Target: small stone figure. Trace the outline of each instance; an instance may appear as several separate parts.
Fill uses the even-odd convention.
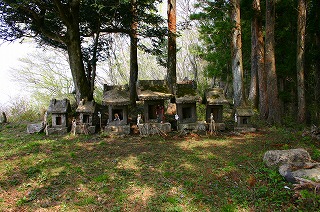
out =
[[[99,119],[100,129],[102,129],[101,117],[101,113],[102,112],[98,111],[98,115]]]
[[[212,112],[210,115],[210,135],[214,134],[212,133],[215,132],[216,132],[216,127],[214,117]]]
[[[120,118],[118,114],[116,112],[114,115],[114,121],[120,121]]]
[[[76,119],[74,118],[73,117],[72,124],[72,130],[71,130],[74,136],[75,134],[76,136],[76,125],[77,127],[76,123]]]
[[[120,119],[119,115],[116,113],[114,115],[114,120],[117,126],[118,125],[119,125],[121,120]]]
[[[7,123],[7,120],[5,112],[2,112],[2,114],[0,118],[0,123],[2,124]]]
[[[164,107],[160,105],[158,105],[156,109],[156,111],[157,119],[158,123],[163,123],[164,119]]]
[[[138,114],[137,119],[137,125],[139,125],[141,121],[141,114]]]

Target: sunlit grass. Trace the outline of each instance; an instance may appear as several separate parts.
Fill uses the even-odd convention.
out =
[[[307,137],[301,137],[301,133],[293,133],[283,130],[272,129],[263,133],[251,133],[243,135],[223,134],[207,137],[193,136],[164,138],[157,136],[141,138],[132,136],[124,138],[112,137],[108,138],[97,135],[88,136],[84,135],[47,136],[43,134],[27,135],[23,129],[17,128],[5,128],[0,133],[0,211],[12,210],[17,211],[39,211],[43,210],[56,211],[253,211],[308,210],[317,209],[319,205],[317,197],[305,194],[305,199],[313,204],[305,204],[294,199],[292,190],[284,189],[284,186],[292,187],[278,174],[277,170],[266,168],[262,162],[263,153],[270,149],[280,149],[300,147],[306,148],[314,157],[319,157],[319,143]]]

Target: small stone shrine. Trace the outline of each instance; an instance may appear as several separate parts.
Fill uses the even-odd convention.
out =
[[[236,108],[235,115],[235,120],[237,125],[234,129],[235,131],[248,132],[253,132],[257,130],[251,126],[250,118],[254,115],[254,113],[250,106],[248,106],[244,104],[243,104]]]
[[[77,124],[75,129],[73,129],[76,133],[85,134],[94,134],[96,131],[97,117],[96,104],[94,100],[92,101],[87,101],[84,99],[82,100],[81,100],[76,110],[76,111],[79,115],[79,123]],[[75,121],[74,119],[73,122]]]
[[[205,131],[206,127],[204,122],[197,122],[197,120],[196,103],[201,101],[201,97],[197,95],[196,91],[197,87],[196,82],[192,80],[185,80],[177,84],[176,99],[176,104],[177,114],[176,118],[178,123],[178,130],[186,129],[189,130],[197,130],[201,129]]]
[[[51,126],[47,126],[46,129],[47,130],[47,134],[64,134],[68,132],[69,123],[68,118],[68,114],[71,110],[70,101],[67,99],[59,100],[55,99],[51,99],[50,103],[47,113],[52,115],[52,121]]]
[[[154,134],[160,132],[166,133],[171,131],[171,123],[167,122],[164,115],[165,107],[165,100],[169,100],[173,95],[169,92],[169,88],[165,80],[140,80],[137,84],[137,89],[138,99],[144,102],[144,124],[138,124],[139,129],[141,134]]]
[[[228,102],[224,95],[223,90],[224,89],[218,88],[214,88],[205,92],[205,97],[204,101],[206,105],[206,121],[208,125],[209,131],[211,127],[214,131],[217,130],[225,130],[225,125],[223,122],[223,105],[228,103]]]
[[[108,107],[108,120],[107,125],[105,128],[106,131],[109,132],[116,134],[130,134],[130,124],[128,124],[128,106],[130,103],[129,90],[127,85],[121,86],[122,85],[110,86],[106,85],[104,86],[104,90],[103,105],[109,106]]]

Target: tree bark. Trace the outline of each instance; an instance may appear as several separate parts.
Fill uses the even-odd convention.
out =
[[[176,74],[176,0],[168,0],[168,51],[168,55],[167,80],[171,94],[175,94],[176,84],[177,79]]]
[[[297,25],[298,23],[297,32],[297,85],[298,107],[298,122],[301,123],[305,123],[306,119],[306,109],[305,88],[304,66],[305,44],[306,22],[306,0],[299,0],[298,3],[298,18]]]
[[[275,20],[275,0],[266,0],[266,27],[265,50],[265,67],[267,74],[267,82],[268,104],[268,117],[267,119],[270,123],[275,124],[280,123],[281,119],[280,107],[278,93],[277,77],[276,73],[275,56],[275,40],[274,36]]]
[[[267,91],[266,76],[264,60],[265,55],[264,48],[264,40],[262,26],[262,18],[260,0],[253,0],[253,8],[254,14],[252,22],[252,58],[251,56],[252,62],[252,69],[253,69],[257,72],[258,80],[258,97],[260,117],[265,120],[267,117],[268,112],[267,97]]]
[[[249,100],[253,105],[256,108],[258,108],[259,101],[258,100],[258,50],[257,52],[258,45],[257,36],[258,36],[256,32],[257,30],[257,24],[255,19],[253,19],[251,25],[251,77],[249,95]]]
[[[240,19],[240,0],[233,0],[231,1],[232,11],[232,15],[231,17],[234,24],[232,39],[232,63],[233,81],[234,99],[234,103],[235,107],[236,107],[240,106],[243,101],[245,100],[244,95],[243,73],[242,52],[241,30]]]
[[[81,47],[81,43],[79,25],[79,1],[74,1],[70,6],[70,15],[66,21],[67,29],[67,34],[68,38],[66,42],[69,59],[70,68],[72,73],[76,94],[76,99],[78,104],[82,99],[86,99],[89,101],[93,99],[93,93],[91,90],[90,82],[88,80],[86,76],[83,61]],[[65,16],[62,13],[61,16]],[[63,12],[65,11],[60,11]]]
[[[130,101],[132,106],[135,106],[137,98],[136,85],[138,78],[138,66],[137,45],[138,41],[137,34],[137,29],[138,25],[137,18],[137,1],[135,0],[131,0],[132,10],[132,21],[131,25],[130,44],[130,78],[129,83]]]

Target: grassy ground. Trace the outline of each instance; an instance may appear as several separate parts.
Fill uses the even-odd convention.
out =
[[[286,187],[292,188],[292,184],[288,183],[278,174],[277,170],[266,168],[262,161],[264,152],[271,149],[284,149],[300,147],[306,148],[311,154],[313,159],[320,160],[320,143],[307,136],[302,136],[300,132],[290,132],[286,130],[272,129],[242,135],[222,134],[210,137],[206,136],[189,135],[185,137],[179,137],[172,135],[167,138],[155,136],[142,138],[138,136],[119,138],[104,137],[100,135],[86,136],[87,135],[46,136],[42,134],[32,135],[25,134],[25,126],[5,125],[0,130],[0,211],[276,211],[282,210],[291,211],[303,210],[312,211],[319,210],[320,202],[320,197],[311,192],[303,192],[301,198],[295,198],[293,190]]]

